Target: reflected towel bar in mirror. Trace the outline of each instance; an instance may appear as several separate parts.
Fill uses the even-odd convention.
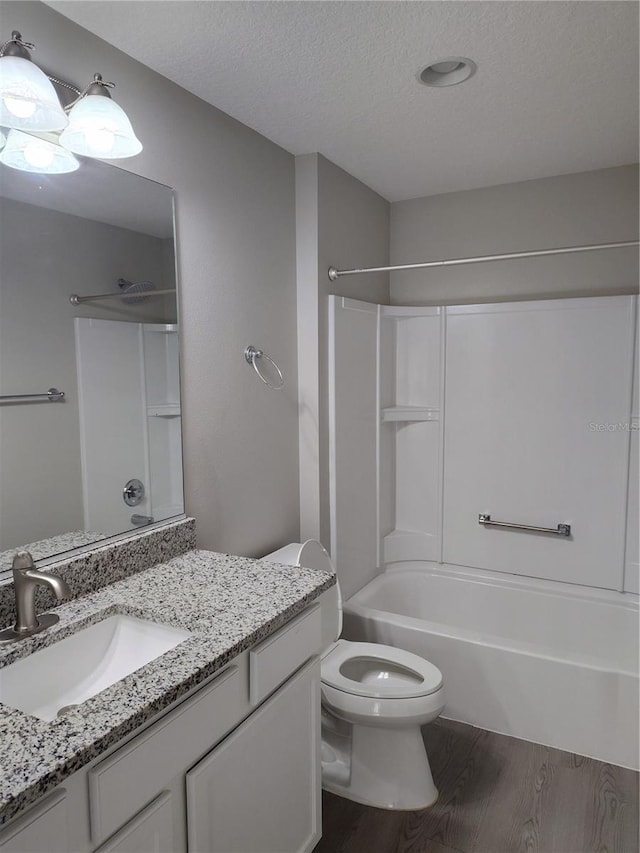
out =
[[[64,392],[52,386],[48,391],[43,393],[16,395],[0,395],[0,404],[13,403],[42,402],[40,401],[57,402],[64,400],[65,396]]]
[[[491,526],[557,535],[567,537],[571,537],[571,524],[559,523],[556,528],[550,528],[538,526],[519,524],[492,520],[490,514],[479,514],[478,519],[478,523],[485,526]]]

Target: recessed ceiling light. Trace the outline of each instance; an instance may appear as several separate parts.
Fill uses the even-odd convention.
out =
[[[472,60],[464,57],[448,57],[429,64],[420,71],[417,76],[418,81],[426,86],[437,87],[444,87],[458,84],[468,79],[475,73],[477,66]]]

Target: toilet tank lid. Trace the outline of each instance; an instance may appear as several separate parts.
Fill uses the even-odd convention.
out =
[[[298,564],[303,567],[315,570],[322,570],[334,573],[335,569],[330,556],[321,543],[316,540],[310,539],[301,544],[298,556]],[[336,576],[335,597],[335,610],[326,615],[327,622],[325,629],[331,642],[337,641],[341,634],[342,628],[342,598],[339,583]]]
[[[327,571],[333,573],[335,570],[329,554],[317,540],[310,539],[302,543],[291,543],[275,551],[265,555],[262,559],[287,565],[298,565],[310,569]]]
[[[295,565],[314,570],[321,570],[334,573],[335,569],[330,556],[321,543],[316,540],[311,539],[301,543],[292,543],[267,555],[263,559],[287,565]],[[342,598],[339,584],[336,577],[335,600],[336,612],[330,615],[329,619],[333,624],[325,626],[333,641],[337,640],[340,636],[342,627]]]
[[[300,545],[298,556],[298,564],[306,568],[317,570],[323,570],[333,573],[335,570],[331,559],[328,553],[318,540],[309,539]]]

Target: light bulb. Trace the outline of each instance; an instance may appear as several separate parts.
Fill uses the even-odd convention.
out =
[[[0,55],[0,125],[12,129],[36,132],[43,132],[61,130],[67,126],[68,120],[50,80],[35,64],[22,55]]]
[[[85,133],[86,144],[97,153],[106,154],[110,152],[113,148],[115,140],[115,134],[111,131],[105,128],[88,129]]]
[[[25,160],[32,166],[39,169],[46,169],[53,163],[55,151],[51,145],[41,144],[34,140],[33,142],[26,145],[23,152]]]
[[[3,98],[6,109],[17,118],[25,119],[31,117],[35,112],[36,108],[36,104],[32,101],[8,97]]]
[[[110,97],[100,93],[96,94],[90,91],[73,106],[69,114],[69,124],[60,136],[60,144],[69,150],[85,156],[112,159],[133,156],[142,150],[142,145],[137,138],[125,113]],[[90,88],[94,86],[102,87],[97,81]]]
[[[46,174],[61,174],[74,171],[79,168],[79,162],[71,153],[58,144],[58,138],[56,134],[41,134],[34,136],[12,128],[7,137],[5,145],[0,151],[0,164],[15,169],[28,172]]]

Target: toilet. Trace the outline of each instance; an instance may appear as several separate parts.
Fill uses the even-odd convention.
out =
[[[322,726],[322,783],[325,790],[369,806],[399,810],[417,810],[430,806],[437,800],[438,792],[434,784],[420,728],[440,715],[445,705],[442,673],[436,667],[418,655],[383,644],[356,642],[339,639],[342,627],[342,603],[340,589],[338,583],[321,597],[323,642],[321,666]],[[330,557],[319,541],[309,540],[304,543],[292,543],[265,556],[264,560],[318,570],[335,571]]]

